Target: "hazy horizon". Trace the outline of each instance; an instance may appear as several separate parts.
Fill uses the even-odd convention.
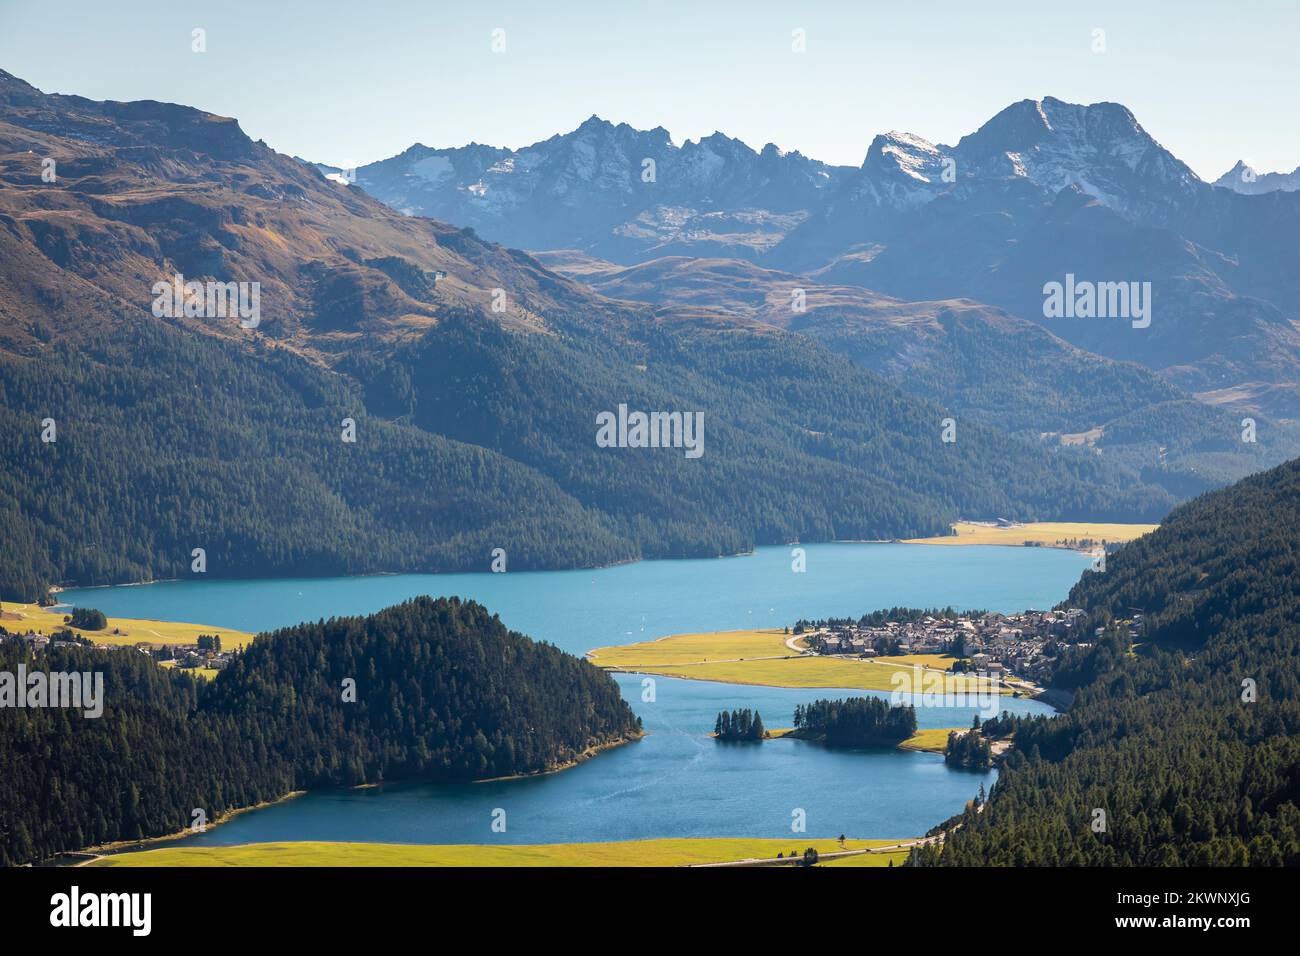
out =
[[[1300,130],[1282,118],[1300,113],[1300,70],[1290,49],[1300,23],[1300,3],[1265,1],[1227,6],[1200,1],[1180,5],[1173,14],[1112,3],[1086,11],[1044,10],[1016,0],[992,12],[941,2],[921,16],[906,8],[828,3],[804,10],[773,3],[604,8],[585,0],[557,12],[505,2],[483,10],[439,9],[402,0],[370,10],[332,1],[265,8],[243,2],[181,5],[145,0],[126,10],[73,0],[53,15],[39,5],[0,2],[0,66],[43,90],[97,99],[174,101],[237,119],[248,134],[285,153],[335,165],[360,165],[398,154],[416,142],[440,148],[478,143],[515,149],[574,129],[591,114],[643,130],[664,126],[678,145],[719,131],[758,149],[767,143],[835,165],[859,166],[874,135],[896,129],[951,146],[1014,101],[1052,96],[1073,103],[1118,102],[1129,108],[1152,136],[1210,182],[1243,158],[1259,172],[1290,171],[1300,164]],[[192,52],[193,29],[205,30],[206,52]],[[503,29],[504,49],[493,52],[493,33]],[[795,30],[803,30],[804,52],[795,52]]]

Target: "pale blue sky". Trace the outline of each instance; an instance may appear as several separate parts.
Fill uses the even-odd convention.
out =
[[[342,165],[370,162],[399,152],[414,142],[447,147],[472,141],[518,147],[573,128],[593,113],[642,128],[664,125],[678,142],[719,130],[759,147],[768,142],[831,162],[858,165],[874,133],[897,128],[951,144],[1013,100],[1051,95],[1075,102],[1117,101],[1129,106],[1152,134],[1205,178],[1215,179],[1240,156],[1262,172],[1300,165],[1300,0],[1062,3],[1046,0],[810,3],[715,0],[503,2],[186,2],[182,0],[62,0],[0,0],[0,66],[45,90],[105,99],[155,99],[180,102],[238,118],[245,131],[284,152]],[[191,53],[192,28],[206,28],[208,52]],[[791,30],[806,30],[807,53],[791,52]],[[506,51],[491,52],[491,31],[506,30]],[[1106,53],[1091,51],[1096,28],[1105,30]]]

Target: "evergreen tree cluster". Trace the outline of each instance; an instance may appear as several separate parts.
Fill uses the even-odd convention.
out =
[[[61,708],[0,709],[0,865],[17,865],[101,843],[163,835],[189,827],[195,807],[213,821],[228,811],[280,798],[292,791],[402,780],[454,782],[547,771],[581,758],[597,748],[639,736],[640,726],[612,679],[589,663],[505,628],[498,618],[474,602],[421,597],[366,617],[338,618],[261,635],[210,682],[162,667],[132,649],[53,648],[39,653],[16,641],[0,641],[0,670],[103,672],[105,707],[99,719]]]
[[[854,697],[840,700],[818,700],[808,705],[797,705],[794,717],[795,732],[800,736],[821,739],[829,746],[851,748],[890,747],[914,735],[917,727],[915,708],[911,705],[892,706],[884,699],[877,697]]]
[[[950,766],[977,768],[986,768],[992,765],[991,743],[977,729],[963,733],[955,731],[949,734],[945,752],[945,762]]]
[[[1027,719],[1018,717],[1004,710],[1000,715],[987,719],[981,724],[977,722],[975,726],[988,738],[1002,738],[1012,735],[1022,722]]]
[[[107,625],[106,616],[99,610],[86,607],[77,607],[72,609],[68,622],[71,626],[79,629],[96,631],[105,629]]]
[[[756,741],[764,739],[765,731],[759,712],[745,709],[731,711],[723,711],[718,714],[715,723],[714,734],[718,740],[729,741]]]

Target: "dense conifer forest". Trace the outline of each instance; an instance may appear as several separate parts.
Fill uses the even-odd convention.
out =
[[[6,600],[37,600],[54,583],[101,584],[192,576],[193,548],[205,549],[207,577],[346,574],[390,570],[488,570],[493,547],[507,547],[510,569],[601,564],[637,556],[598,513],[582,506],[551,481],[494,453],[368,415],[355,384],[279,349],[252,351],[143,321],[132,327],[129,342],[110,332],[72,348],[54,344],[49,363],[0,356],[0,432],[6,451],[0,478],[0,593]],[[342,419],[355,419],[357,442],[342,441]],[[56,441],[42,442],[42,420],[53,418]]]
[[[982,813],[968,813],[941,852],[920,850],[913,862],[958,865],[1300,865],[1300,517],[1300,462],[1291,462],[1180,506],[1155,532],[1127,545],[1108,559],[1106,572],[1085,574],[1065,603],[1087,608],[1105,634],[1058,676],[1077,691],[1070,710],[1057,718],[1013,719],[1015,745]],[[1125,621],[1144,614],[1144,624],[1135,639]]]
[[[7,452],[0,478],[0,597],[37,601],[51,584],[97,585],[192,576],[194,548],[204,548],[207,577],[314,576],[372,572],[488,570],[493,549],[504,548],[510,569],[589,567],[642,558],[719,556],[792,540],[877,539],[943,533],[962,513],[1018,517],[1154,520],[1173,502],[1151,486],[1129,487],[1094,456],[1047,450],[972,424],[954,446],[940,442],[942,410],[907,396],[799,336],[698,340],[698,335],[646,332],[644,342],[616,346],[599,342],[590,324],[556,322],[556,337],[512,334],[473,316],[453,314],[416,346],[355,351],[330,369],[261,340],[243,346],[150,321],[107,322],[73,343],[54,337],[39,358],[0,353],[0,440]],[[623,403],[634,409],[704,412],[704,455],[688,460],[680,449],[600,448],[595,444],[595,414]],[[345,418],[355,422],[355,442],[343,440]],[[988,469],[989,461],[1015,462],[1015,468]]]
[[[211,821],[228,811],[276,799],[296,790],[401,780],[462,781],[541,772],[565,765],[603,746],[640,736],[640,726],[612,679],[591,664],[505,628],[498,618],[476,603],[421,597],[367,617],[337,618],[262,635],[209,683],[160,666],[133,649],[112,650],[59,647],[36,653],[15,641],[0,641],[0,670],[103,672],[105,701],[101,718],[84,718],[80,710],[47,707],[0,710],[0,865],[17,865],[92,845],[168,834],[189,827],[196,807]]]

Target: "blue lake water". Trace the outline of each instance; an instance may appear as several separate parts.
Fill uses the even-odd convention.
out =
[[[616,678],[650,734],[643,740],[605,753],[575,768],[538,778],[463,785],[401,785],[317,793],[241,816],[183,843],[226,844],[291,840],[332,840],[413,843],[531,843],[617,840],[675,836],[790,836],[793,811],[805,812],[808,837],[914,837],[956,812],[996,774],[947,769],[939,755],[896,751],[844,753],[801,741],[775,740],[759,744],[720,744],[707,737],[718,710],[745,707],[760,710],[768,727],[790,726],[795,705],[821,697],[867,695],[867,691],[760,687],[656,678],[654,702],[642,702],[641,678],[623,674]],[[632,642],[688,631],[783,626],[801,617],[847,616],[889,606],[947,606],[1005,611],[1049,607],[1062,600],[1089,562],[1087,556],[1054,549],[876,544],[807,545],[807,572],[792,573],[790,548],[762,548],[752,555],[716,560],[647,562],[593,571],[377,576],[338,579],[184,582],[64,592],[64,603],[96,607],[115,616],[191,621],[257,631],[335,615],[368,613],[418,594],[470,596],[497,612],[508,626],[577,654],[598,646]],[[920,727],[970,726],[975,708],[922,706],[917,708]],[[1006,697],[1002,706],[1017,713],[1050,713],[1046,705]],[[506,810],[506,833],[491,831],[492,814]]]

